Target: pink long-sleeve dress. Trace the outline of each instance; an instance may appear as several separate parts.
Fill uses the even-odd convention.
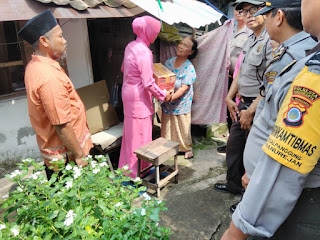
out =
[[[143,16],[135,19],[132,24],[133,30],[137,36],[136,40],[129,43],[126,47],[122,67],[123,76],[122,97],[124,109],[124,120],[123,135],[119,163],[119,169],[127,164],[132,171],[129,175],[134,179],[137,175],[137,166],[138,168],[137,158],[134,152],[136,149],[152,141],[152,115],[154,112],[152,101],[152,95],[159,100],[164,100],[166,96],[166,92],[157,86],[153,78],[153,57],[149,45],[154,41],[160,30],[161,25],[159,21],[149,16]],[[141,171],[147,167],[151,165],[147,162],[141,161]]]

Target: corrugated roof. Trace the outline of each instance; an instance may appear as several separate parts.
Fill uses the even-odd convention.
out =
[[[175,0],[171,1],[161,2],[163,8],[163,12],[159,6],[158,1],[154,0],[129,0],[134,3],[140,7],[154,16],[171,25],[174,23],[185,23],[194,28],[198,28],[206,25],[220,20],[223,14],[222,14],[215,10],[211,7],[204,3],[194,0]]]
[[[107,6],[101,5],[94,8],[89,8],[83,11],[78,11],[70,7],[64,6],[58,6],[52,3],[50,4],[45,4],[32,0],[0,0],[0,21],[27,20],[28,20],[45,10],[49,9],[53,12],[54,16],[58,19],[67,18],[106,18],[125,17],[129,17],[137,15],[145,11],[139,7],[131,8],[131,9],[123,7],[113,8]]]

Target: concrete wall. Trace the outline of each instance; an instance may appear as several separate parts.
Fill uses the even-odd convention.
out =
[[[39,150],[37,145],[34,131],[31,126],[28,114],[27,100],[25,96],[8,100],[0,101],[0,177],[3,177],[5,173],[10,172],[21,159],[29,157],[34,158],[40,158]],[[88,37],[87,24],[85,19],[78,20],[72,20],[63,25],[64,35],[69,44],[68,47],[68,52],[67,63],[69,75],[75,87],[78,88],[93,83],[93,79],[89,43]],[[67,21],[60,21],[61,25]]]

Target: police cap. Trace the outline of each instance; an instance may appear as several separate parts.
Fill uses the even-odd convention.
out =
[[[262,15],[267,13],[272,10],[278,8],[288,8],[301,7],[301,0],[270,0],[265,3],[265,7],[255,14],[254,16]]]

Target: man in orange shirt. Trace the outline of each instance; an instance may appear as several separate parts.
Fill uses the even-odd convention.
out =
[[[62,35],[62,31],[56,20],[50,10],[46,10],[26,23],[19,33],[22,38],[32,45],[35,51],[29,64],[27,65],[25,75],[25,83],[27,94],[29,114],[31,123],[36,133],[38,146],[46,164],[46,172],[49,180],[54,171],[49,168],[51,160],[64,159],[70,161],[74,161],[79,166],[85,167],[89,162],[83,160],[88,154],[93,145],[86,120],[86,112],[84,106],[71,81],[56,60],[63,57],[66,53],[66,41]]]

